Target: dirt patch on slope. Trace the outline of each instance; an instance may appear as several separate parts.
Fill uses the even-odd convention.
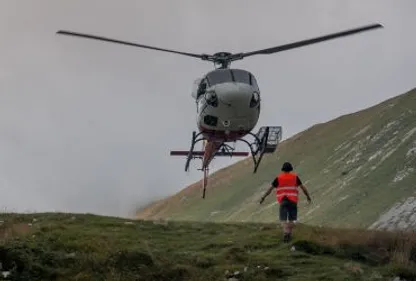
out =
[[[32,230],[30,225],[26,223],[13,223],[9,224],[7,223],[4,223],[0,224],[0,240],[3,241],[18,236],[29,234]]]

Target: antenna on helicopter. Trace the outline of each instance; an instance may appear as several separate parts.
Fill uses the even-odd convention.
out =
[[[161,51],[167,52],[198,58],[205,61],[210,61],[214,63],[215,68],[225,69],[229,67],[232,61],[240,60],[250,56],[262,54],[271,54],[305,46],[350,35],[378,28],[383,28],[382,24],[372,24],[370,25],[364,26],[318,37],[269,48],[250,52],[245,52],[232,54],[228,52],[217,52],[212,55],[204,54],[198,54],[167,49],[124,41],[109,38],[105,37],[62,30],[58,30],[57,34],[81,37],[86,38],[104,41],[121,44],[137,47]]]

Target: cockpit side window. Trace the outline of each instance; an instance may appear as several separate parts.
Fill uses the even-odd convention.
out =
[[[207,86],[207,81],[204,77],[204,79],[202,79],[198,87],[197,94],[197,98],[195,99],[199,99],[200,96],[204,94],[205,94],[205,93]]]
[[[254,76],[250,73],[249,76],[250,74],[250,83],[257,91],[259,90],[257,82]]]
[[[232,82],[233,80],[233,78],[230,70],[228,69],[217,69],[219,70],[215,70],[207,74],[206,78],[207,78],[209,86],[213,86],[213,85],[222,83],[227,82]]]

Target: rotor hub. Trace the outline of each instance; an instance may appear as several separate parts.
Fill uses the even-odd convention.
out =
[[[211,58],[211,61],[213,61],[216,68],[225,68],[229,67],[231,60],[232,62],[233,54],[229,52],[216,52],[218,53],[214,53]]]
[[[216,52],[218,53],[214,53],[213,56],[214,58],[219,59],[227,59],[231,58],[232,54],[233,53],[227,52]]]

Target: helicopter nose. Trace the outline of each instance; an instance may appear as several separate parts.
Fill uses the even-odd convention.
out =
[[[254,92],[252,88],[248,85],[237,83],[229,83],[225,84],[217,85],[215,91],[222,103],[230,107],[239,108],[246,108],[249,104]]]

